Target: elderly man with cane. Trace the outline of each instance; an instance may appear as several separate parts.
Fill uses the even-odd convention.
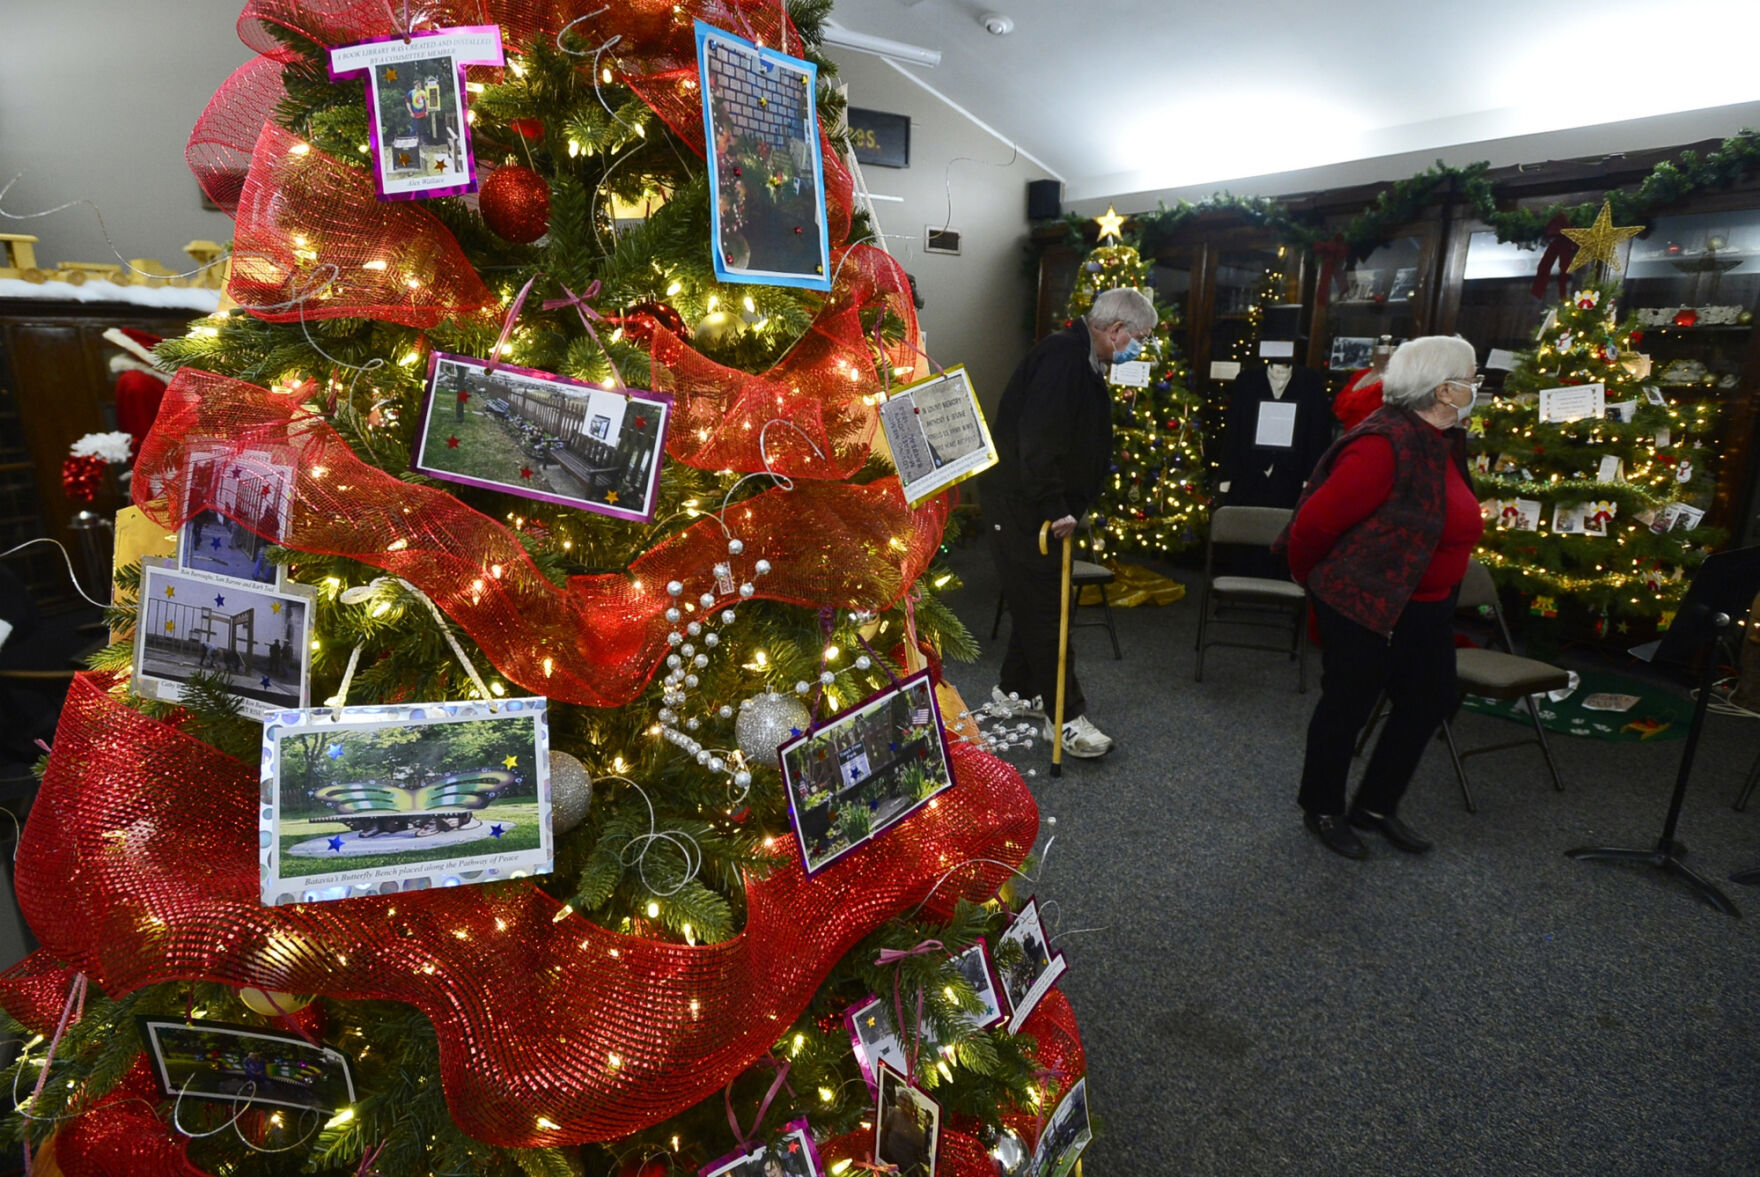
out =
[[[1059,547],[1039,544],[1042,526],[1059,541],[1069,537],[1100,492],[1112,461],[1112,406],[1106,373],[1110,364],[1134,360],[1158,321],[1152,301],[1138,289],[1116,288],[1099,293],[1085,318],[1037,343],[1017,368],[1002,395],[992,430],[1000,459],[981,482],[983,516],[1002,590],[1012,618],[1009,643],[993,699],[1014,715],[1041,718],[1058,693],[1059,627],[1064,591]],[[1072,656],[1064,666],[1065,708],[1061,747],[1071,756],[1090,758],[1103,756],[1115,746],[1086,716],[1086,701],[1075,674]],[[1045,718],[1045,739],[1056,739],[1051,719]]]

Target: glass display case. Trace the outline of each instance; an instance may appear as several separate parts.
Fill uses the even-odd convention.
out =
[[[1323,366],[1334,376],[1335,389],[1354,371],[1367,366],[1376,339],[1385,335],[1398,342],[1420,333],[1420,292],[1428,276],[1431,256],[1429,234],[1398,236],[1345,270],[1341,279],[1335,279],[1327,304],[1315,310],[1316,333],[1322,345],[1314,357],[1315,366]]]

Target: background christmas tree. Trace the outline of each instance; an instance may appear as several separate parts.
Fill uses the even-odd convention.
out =
[[[1521,353],[1500,394],[1473,417],[1475,484],[1487,516],[1487,530],[1479,553],[1498,582],[1530,597],[1533,614],[1549,618],[1572,606],[1591,616],[1598,632],[1644,617],[1667,621],[1685,589],[1685,579],[1720,533],[1680,514],[1680,505],[1706,510],[1715,479],[1709,443],[1715,423],[1715,405],[1705,400],[1679,402],[1648,381],[1649,361],[1639,350],[1643,336],[1630,320],[1619,322],[1615,303],[1618,283],[1586,285],[1548,311],[1534,350]],[[1540,421],[1540,391],[1596,384],[1605,386],[1603,415],[1564,422]]]
[[[1150,366],[1145,387],[1113,382],[1114,469],[1092,514],[1104,521],[1104,535],[1110,551],[1169,555],[1198,543],[1207,523],[1208,484],[1203,459],[1203,434],[1198,398],[1188,389],[1188,366],[1172,336],[1181,323],[1178,311],[1157,301],[1158,321],[1140,359]],[[1067,309],[1070,320],[1086,314],[1099,292],[1122,286],[1135,288],[1155,299],[1149,267],[1130,244],[1101,244],[1087,256]]]
[[[45,947],[0,981],[0,996],[28,1045],[10,1072],[22,1098],[5,1131],[55,1150],[70,1177],[88,1173],[685,1174],[804,1115],[836,1174],[872,1153],[874,1101],[853,1057],[844,1010],[878,994],[922,1085],[945,1109],[938,1174],[989,1177],[991,1149],[1015,1160],[1084,1068],[1069,1004],[1053,990],[1017,1034],[976,1026],[977,992],[949,957],[983,937],[996,949],[1038,822],[1018,773],[971,745],[953,742],[954,788],[809,881],[799,863],[775,745],[922,666],[974,652],[969,634],[935,596],[946,496],[912,511],[870,444],[889,371],[918,365],[908,280],[866,237],[837,154],[825,153],[833,265],[831,294],[715,281],[692,37],[695,17],[815,59],[825,2],[740,12],[711,3],[622,4],[584,27],[521,5],[426,6],[418,16],[440,26],[500,20],[508,68],[470,70],[473,147],[490,173],[479,198],[389,204],[372,199],[363,85],[329,80],[324,47],[395,35],[395,14],[284,0],[253,5],[256,59],[216,99],[191,143],[199,178],[239,220],[231,292],[244,307],[212,315],[159,354],[180,372],[138,461],[137,503],[166,528],[187,516],[179,459],[194,443],[289,447],[300,455],[292,521],[275,558],[316,594],[311,697],[355,704],[548,695],[556,805],[573,809],[551,876],[268,909],[256,901],[259,726],[217,682],[199,678],[178,707],[134,695],[126,637],[76,683],[19,857],[19,897]],[[487,357],[613,387],[616,377],[675,397],[655,522],[633,523],[410,473],[431,351]],[[138,1016],[201,1017],[302,1035],[349,1058],[358,1099],[328,1121],[256,1107],[176,1101],[159,1096],[133,1023]],[[120,571],[115,631],[134,629],[139,562]],[[834,125],[835,92],[820,86],[822,125]]]

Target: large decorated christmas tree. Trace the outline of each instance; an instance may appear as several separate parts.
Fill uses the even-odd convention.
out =
[[[910,508],[877,444],[877,406],[902,374],[923,370],[908,279],[852,212],[852,175],[828,139],[765,140],[762,120],[806,96],[832,126],[834,92],[778,57],[813,59],[826,4],[444,2],[408,7],[325,0],[250,0],[239,29],[258,55],[215,97],[190,142],[197,178],[237,220],[229,293],[236,302],[158,352],[175,377],[132,479],[150,540],[180,536],[167,562],[121,553],[114,644],[73,686],[17,860],[18,898],[43,947],[0,980],[0,998],[24,1041],[7,1130],[74,1177],[102,1174],[673,1174],[744,1156],[735,1173],[873,1170],[890,1131],[947,1177],[1068,1171],[1088,1137],[1082,1048],[1037,911],[1016,890],[1038,835],[1037,811],[1016,770],[985,752],[939,666],[972,642],[933,591],[951,492]],[[717,44],[751,45],[752,134],[720,133],[744,115],[702,101]],[[481,54],[494,24],[506,67],[418,52],[435,29],[463,27]],[[334,69],[346,46],[362,46],[359,72]]]
[[[1157,301],[1159,318],[1141,358],[1132,364],[1113,366],[1109,374],[1113,407],[1114,443],[1113,470],[1093,514],[1103,522],[1107,548],[1122,553],[1172,554],[1200,542],[1207,523],[1208,483],[1203,460],[1203,434],[1198,397],[1188,388],[1188,366],[1172,335],[1181,324],[1178,310]],[[1122,286],[1137,288],[1154,299],[1150,268],[1133,246],[1104,241],[1085,258],[1067,312],[1071,320],[1087,313],[1099,292]]]
[[[1536,616],[1553,617],[1573,607],[1602,633],[1611,625],[1625,634],[1639,618],[1666,624],[1685,589],[1686,578],[1719,535],[1702,523],[1715,480],[1710,447],[1715,407],[1708,401],[1681,402],[1652,382],[1639,328],[1616,311],[1617,281],[1586,284],[1548,311],[1534,349],[1519,355],[1500,395],[1479,409],[1468,426],[1475,437],[1475,481],[1488,521],[1480,554],[1498,582],[1524,594]]]

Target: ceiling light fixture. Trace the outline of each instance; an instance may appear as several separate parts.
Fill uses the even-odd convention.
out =
[[[980,22],[987,32],[995,36],[1005,36],[1011,33],[1015,27],[1015,23],[1009,16],[994,12],[990,12],[980,16]]]
[[[932,68],[940,64],[942,56],[940,51],[851,30],[827,21],[822,26],[822,40],[825,45],[839,47],[880,56],[904,63]]]

